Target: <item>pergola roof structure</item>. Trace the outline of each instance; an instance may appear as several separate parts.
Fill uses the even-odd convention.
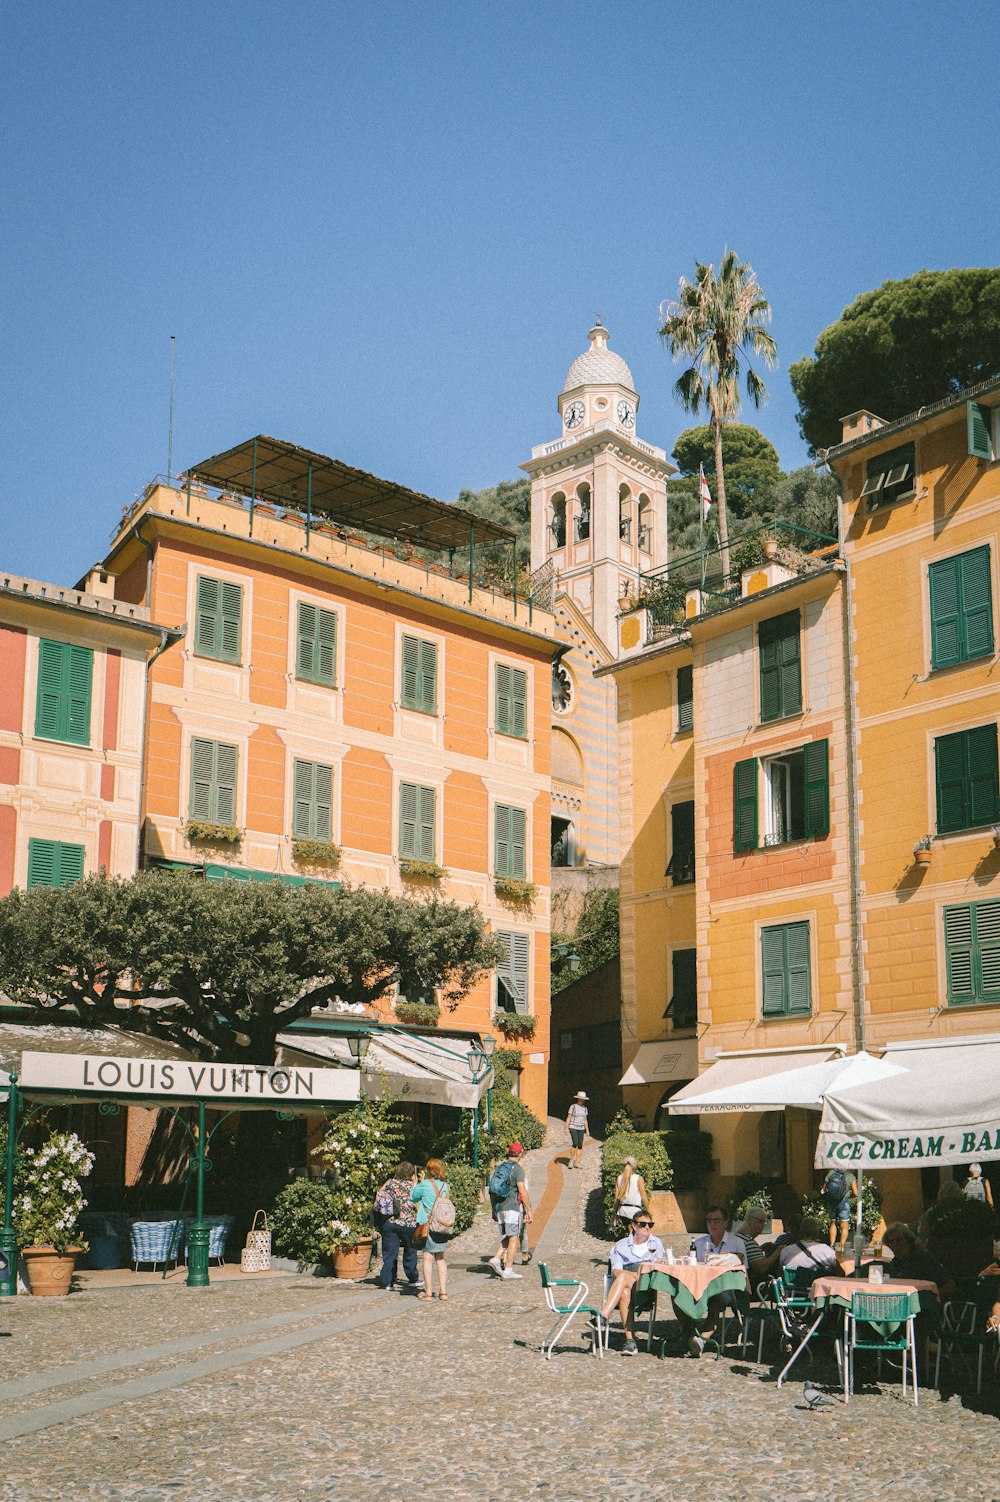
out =
[[[260,435],[189,467],[188,475],[204,484],[259,500],[275,501],[283,506],[327,517],[335,523],[437,549],[450,549],[490,541],[515,541],[515,532],[453,504],[442,502],[319,453],[264,435]]]

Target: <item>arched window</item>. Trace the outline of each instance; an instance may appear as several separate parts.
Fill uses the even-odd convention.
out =
[[[622,484],[619,489],[619,536],[621,541],[631,542],[632,522],[632,494],[628,485]]]
[[[640,550],[647,553],[651,552],[652,530],[652,505],[648,495],[643,494],[639,496],[638,509],[638,545]]]
[[[578,542],[589,539],[591,531],[591,489],[588,483],[583,483],[578,486],[576,491],[577,509],[575,528],[575,537]]]
[[[566,498],[564,494],[558,492],[551,500],[550,536],[551,536],[550,550],[556,550],[566,547]]]

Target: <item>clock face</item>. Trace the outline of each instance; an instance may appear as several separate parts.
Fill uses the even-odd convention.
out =
[[[582,401],[576,400],[568,405],[564,411],[564,421],[566,429],[574,429],[582,423],[585,409]]]
[[[634,425],[635,417],[635,409],[629,402],[622,400],[617,403],[617,414],[618,420],[625,428],[630,428]]]

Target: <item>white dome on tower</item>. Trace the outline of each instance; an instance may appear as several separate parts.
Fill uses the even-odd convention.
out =
[[[625,360],[607,348],[608,330],[598,321],[589,332],[590,348],[575,359],[569,368],[563,389],[563,394],[581,386],[590,385],[619,385],[636,395],[632,374]]]

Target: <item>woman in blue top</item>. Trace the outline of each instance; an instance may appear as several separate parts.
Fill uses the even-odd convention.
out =
[[[425,1176],[412,1188],[410,1198],[417,1206],[417,1241],[419,1245],[419,1228],[427,1225],[430,1212],[438,1197],[448,1197],[447,1166],[439,1159],[430,1159],[426,1165]],[[436,1266],[439,1286],[437,1296],[439,1300],[447,1299],[445,1252],[448,1240],[447,1236],[436,1236],[429,1230],[423,1243],[423,1269],[425,1288],[417,1297],[424,1300],[433,1298],[433,1274]]]

